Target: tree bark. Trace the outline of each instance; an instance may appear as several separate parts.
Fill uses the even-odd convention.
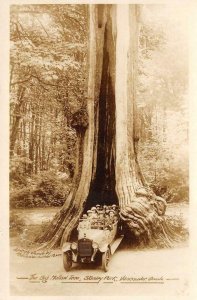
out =
[[[18,137],[18,133],[22,116],[22,114],[21,109],[24,103],[25,88],[20,86],[18,90],[18,98],[17,100],[18,102],[15,107],[14,111],[13,115],[14,114],[15,119],[12,125],[12,129],[10,137],[10,155],[13,156],[16,142]]]
[[[52,248],[58,246],[68,239],[80,216],[83,211],[83,205],[87,198],[90,186],[92,174],[93,151],[94,141],[94,108],[96,72],[96,11],[94,5],[90,5],[90,11],[89,28],[90,32],[89,39],[89,67],[88,90],[87,104],[88,122],[88,128],[82,133],[78,133],[78,146],[80,150],[78,153],[78,162],[73,180],[73,187],[61,210],[56,214],[52,222],[47,229],[46,233],[37,239],[37,242],[42,243],[42,247]]]

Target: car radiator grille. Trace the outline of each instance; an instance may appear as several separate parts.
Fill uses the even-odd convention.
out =
[[[87,256],[91,256],[93,252],[92,243],[92,241],[87,239],[82,239],[78,241],[78,252],[79,256],[83,257]]]

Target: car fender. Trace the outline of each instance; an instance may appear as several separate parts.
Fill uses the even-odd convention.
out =
[[[69,242],[65,242],[67,243],[64,243],[62,248],[62,252],[67,252],[65,251],[71,250],[71,243]]]
[[[103,253],[105,252],[110,248],[108,244],[104,244],[106,245],[103,245],[99,247],[99,251]]]

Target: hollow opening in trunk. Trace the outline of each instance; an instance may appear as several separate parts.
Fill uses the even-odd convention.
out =
[[[112,82],[112,67],[110,54],[108,49],[110,49],[111,45],[109,45],[110,37],[110,31],[106,27],[104,37],[103,60],[103,64],[98,109],[98,131],[97,154],[96,168],[95,177],[92,182],[89,194],[86,203],[85,207],[85,211],[91,207],[97,204],[103,205],[118,204],[118,199],[115,190],[115,144],[115,99],[114,88]]]

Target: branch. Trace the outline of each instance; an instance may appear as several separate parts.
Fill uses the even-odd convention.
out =
[[[14,82],[10,84],[12,86],[17,84],[21,84],[27,82],[32,78],[34,78],[38,80],[41,84],[46,85],[47,85],[55,87],[59,87],[59,85],[54,84],[45,82],[45,81],[38,76],[39,75],[30,74],[29,78],[27,78],[23,80]],[[46,91],[47,89],[42,86]]]
[[[20,80],[16,82],[12,83],[12,80],[10,80],[10,86],[22,83],[24,83],[30,80],[31,76],[31,72],[30,74],[31,70],[31,67],[29,66],[26,67],[26,71],[25,74],[26,72],[25,76],[26,76],[30,75],[28,79]]]
[[[26,82],[30,80],[32,76],[30,75],[31,76],[27,79],[21,81],[17,81],[13,83],[10,83],[10,87],[11,86],[18,84],[21,84]]]
[[[18,23],[20,26],[23,32],[21,32],[24,37],[26,38],[30,45],[34,48],[36,47],[34,44],[34,43],[29,37],[26,31],[20,22],[18,20]]]
[[[68,23],[72,24],[72,26],[76,24],[78,25],[80,30],[82,31],[80,32],[84,35],[82,36],[85,36],[85,29],[79,21],[72,17],[67,15],[63,15],[63,18],[65,22],[70,22]]]
[[[16,31],[18,35],[18,37],[21,43],[22,47],[24,47],[24,46],[21,36],[21,32],[20,31],[17,23],[14,23],[16,27]]]
[[[41,83],[45,85],[47,85],[55,87],[59,87],[59,85],[57,85],[50,83],[45,82],[42,78],[41,80],[38,76],[32,74],[31,77],[35,78],[36,79]]]
[[[36,18],[43,29],[48,37],[49,37],[49,35],[47,31],[42,23],[36,15],[35,14],[35,18]]]

